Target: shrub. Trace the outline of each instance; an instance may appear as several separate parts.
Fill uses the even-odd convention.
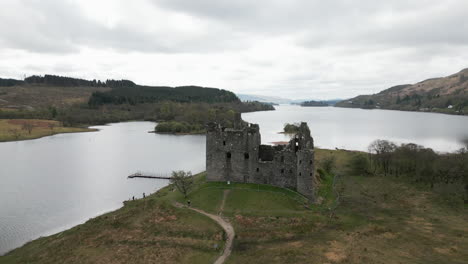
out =
[[[370,173],[370,165],[369,161],[365,155],[365,154],[360,153],[355,155],[351,158],[349,166],[351,170],[351,174],[356,175],[369,175]]]

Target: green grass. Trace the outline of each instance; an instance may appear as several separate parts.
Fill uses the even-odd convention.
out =
[[[263,214],[261,215],[297,213],[297,211],[306,210],[304,206],[308,204],[306,198],[294,191],[269,185],[233,183],[229,184],[222,182],[204,182],[205,172],[198,176],[198,181],[196,189],[189,194],[188,198],[193,206],[204,210],[211,213],[218,213],[225,189],[229,191],[222,214],[232,216],[238,213],[247,214]],[[181,195],[176,194],[172,197],[178,201],[184,203],[186,202]]]

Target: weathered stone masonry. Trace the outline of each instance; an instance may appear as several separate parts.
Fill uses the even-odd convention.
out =
[[[214,123],[208,126],[206,144],[206,165],[208,181],[224,181],[266,184],[293,189],[304,195],[312,201],[314,200],[314,146],[310,131],[306,123],[301,123],[298,133],[290,140],[289,144],[276,146],[260,145],[261,139],[258,124],[247,124],[238,122],[233,128],[226,128]]]

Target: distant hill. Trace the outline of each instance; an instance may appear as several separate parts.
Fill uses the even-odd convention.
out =
[[[395,86],[382,91],[380,93],[371,95],[362,95],[349,99],[336,103],[336,107],[345,107],[371,109],[379,108],[384,109],[402,110],[411,111],[425,111],[438,112],[452,114],[461,114],[468,115],[468,69],[465,69],[455,74],[441,78],[433,78],[414,84],[407,84]]]
[[[125,104],[152,103],[162,101],[187,102],[224,103],[240,103],[240,99],[233,93],[229,91],[220,89],[195,86],[167,87],[169,86],[149,86],[139,85],[129,80],[109,80],[105,81],[95,80],[89,80],[60,76],[51,75],[37,76],[29,76],[23,80],[7,79],[0,78],[0,108],[24,108],[29,109],[38,107],[55,106],[64,106],[76,103],[87,103],[92,106],[97,106],[110,103],[115,104]]]

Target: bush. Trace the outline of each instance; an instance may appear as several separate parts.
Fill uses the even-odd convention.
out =
[[[365,154],[360,153],[355,155],[351,158],[350,163],[351,174],[356,175],[369,175],[370,173],[370,165],[369,161],[365,155]]]
[[[331,174],[335,168],[336,166],[336,161],[335,156],[331,155],[329,155],[325,157],[320,163],[321,168],[328,174]]]
[[[168,122],[161,122],[157,124],[155,128],[155,132],[162,133],[200,133],[204,132],[204,127],[198,124],[190,124],[186,122],[170,121]]]
[[[297,124],[292,124],[286,123],[284,126],[284,130],[283,128],[284,133],[289,133],[294,134],[299,132],[299,125]]]

